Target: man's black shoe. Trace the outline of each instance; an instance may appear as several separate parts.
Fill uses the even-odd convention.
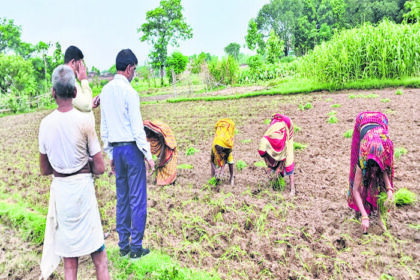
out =
[[[124,258],[128,258],[130,253],[130,248],[123,250],[121,248],[119,253],[120,257]]]
[[[140,250],[136,251],[131,251],[130,254],[130,259],[135,260],[140,258],[150,253],[150,250],[146,248],[141,248]]]

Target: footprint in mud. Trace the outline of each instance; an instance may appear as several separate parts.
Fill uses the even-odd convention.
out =
[[[347,247],[346,242],[346,240],[341,237],[340,238],[334,241],[334,246],[335,244],[336,249],[340,251],[345,249]]]

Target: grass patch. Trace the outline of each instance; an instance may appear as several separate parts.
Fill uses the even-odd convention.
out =
[[[244,168],[248,166],[245,161],[241,160],[238,160],[236,163],[236,167],[238,171],[240,171],[244,169]]]
[[[305,149],[308,145],[307,144],[303,144],[298,142],[294,142],[293,144],[294,150],[301,150]]]
[[[189,156],[193,155],[198,152],[199,152],[199,150],[193,147],[189,147],[186,151],[186,155]]]
[[[398,190],[394,195],[395,204],[398,206],[410,205],[416,203],[417,200],[416,195],[416,194],[410,191],[406,188],[402,188]]]
[[[389,98],[385,98],[380,100],[382,101],[380,102],[387,103],[391,101]]]
[[[24,205],[13,204],[0,201],[0,220],[4,223],[12,226],[20,231],[24,240],[32,242],[38,245],[42,244],[44,237],[46,218],[43,216],[34,212],[29,211]]]
[[[334,104],[330,106],[333,108],[339,108],[343,105],[339,104]]]
[[[177,166],[177,169],[193,169],[193,165],[189,164],[181,164]]]
[[[284,191],[285,187],[285,181],[283,177],[279,176],[278,178],[270,181],[270,184],[274,191],[275,190]]]
[[[395,93],[397,95],[403,95],[403,93],[402,89],[397,89]]]
[[[377,94],[350,94],[349,97],[351,99],[361,98],[365,98],[372,99],[377,98],[380,96]]]
[[[250,143],[253,141],[250,139],[243,139],[239,141],[241,142],[239,143],[246,144]]]
[[[312,108],[313,107],[311,103],[306,103],[305,105],[301,104],[298,105],[298,108],[303,111],[306,110],[308,110]]]
[[[182,267],[177,263],[172,260],[169,256],[157,251],[153,251],[148,255],[141,258],[141,260],[133,262],[128,259],[122,258],[118,255],[119,250],[116,248],[110,248],[108,251],[108,257],[111,263],[110,267],[113,279],[139,279],[172,280],[180,280],[184,279],[199,280],[212,280],[221,279],[218,275]]]
[[[330,111],[329,113],[326,114],[329,116],[333,116],[337,114],[337,112],[333,110],[334,111]]]
[[[258,161],[254,163],[254,166],[261,168],[263,168],[267,167],[267,166],[264,160],[260,161]]]
[[[399,159],[400,159],[402,155],[404,155],[408,153],[407,149],[406,149],[403,147],[398,147],[400,148],[396,148],[394,151],[394,158]]]
[[[344,134],[344,137],[347,138],[352,138],[353,134],[353,129],[351,129],[347,130]]]
[[[338,121],[337,117],[333,115],[334,116],[330,116],[327,122],[331,124],[337,123]]]

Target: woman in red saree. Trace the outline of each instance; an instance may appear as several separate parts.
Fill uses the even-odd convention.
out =
[[[356,118],[353,134],[351,153],[351,161],[349,181],[348,202],[349,207],[362,214],[362,231],[366,233],[369,226],[369,214],[373,211],[378,211],[377,199],[380,192],[387,192],[387,205],[393,200],[393,179],[394,175],[393,156],[393,144],[389,137],[388,128],[388,120],[386,116],[380,112],[361,112]],[[379,218],[379,223],[383,229],[385,227]]]

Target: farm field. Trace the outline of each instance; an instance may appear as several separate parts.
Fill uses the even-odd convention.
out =
[[[164,103],[142,105],[142,119],[161,120],[167,122],[175,134],[178,145],[178,164],[191,164],[193,169],[179,169],[176,185],[161,188],[148,182],[148,218],[144,244],[153,250],[161,251],[179,262],[182,266],[216,273],[223,279],[420,279],[420,204],[396,209],[389,214],[387,232],[383,232],[373,217],[368,235],[362,235],[360,223],[347,206],[346,198],[349,170],[351,138],[344,138],[345,132],[353,128],[355,116],[363,110],[383,111],[389,117],[390,135],[395,148],[405,148],[408,152],[395,159],[395,188],[407,188],[419,195],[420,150],[418,143],[420,136],[420,89],[404,89],[402,95],[396,95],[396,88],[384,90],[325,92],[301,95],[273,96],[211,102],[198,102]],[[36,112],[0,118],[0,202],[6,205],[19,205],[29,212],[46,216],[50,178],[39,176],[38,128],[40,120],[51,111]],[[285,192],[272,190],[264,168],[254,165],[261,160],[257,152],[258,143],[266,128],[265,121],[276,113],[288,115],[296,125],[295,141],[308,146],[295,152],[295,173],[296,197],[290,197],[287,178]],[[42,246],[31,243],[28,237],[22,238],[22,229],[16,226],[6,217],[0,216],[1,247],[0,254],[0,279],[38,279]],[[227,117],[235,121],[237,131],[234,148],[234,161],[245,161],[247,166],[239,172],[235,167],[235,186],[230,186],[227,179],[217,187],[210,185],[210,149],[216,120]],[[107,248],[117,248],[118,237],[115,228],[115,178],[111,175],[107,159],[107,173],[96,179],[96,191],[104,229],[110,236],[105,240]],[[94,271],[90,259],[81,260],[79,279],[94,279]],[[100,110],[96,108],[95,112],[98,135],[100,124]],[[185,152],[192,147],[198,150],[194,155],[187,156]],[[117,273],[110,259],[110,270],[114,278]],[[63,278],[62,262],[56,278]],[[336,116],[337,123],[327,122],[331,116]],[[309,109],[304,109],[308,103],[313,106]]]

